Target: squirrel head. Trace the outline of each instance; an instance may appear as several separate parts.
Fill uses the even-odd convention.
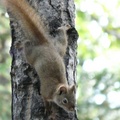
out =
[[[60,86],[59,86],[57,90],[53,99],[55,103],[66,111],[69,112],[73,112],[75,110],[75,106],[76,102],[75,97],[76,88],[75,85],[69,86],[62,85]]]

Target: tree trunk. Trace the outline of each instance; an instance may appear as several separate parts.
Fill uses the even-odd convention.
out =
[[[19,23],[15,18],[14,19],[10,13],[9,14],[11,19],[10,24],[11,25],[12,41],[11,51],[10,52],[12,56],[11,79],[12,79],[12,120],[47,120],[49,116],[44,115],[44,106],[42,98],[39,91],[40,91],[40,82],[36,72],[35,71],[25,60],[22,45],[23,40],[24,41],[25,37],[23,32],[20,27]],[[60,26],[67,24],[71,24],[72,28],[68,33],[69,36],[68,43],[67,53],[65,57],[66,72],[68,80],[68,83],[71,84],[75,83],[76,77],[76,41],[78,36],[76,30],[74,29],[75,9],[73,0],[63,0],[65,1],[59,0],[29,0],[29,2],[36,10],[42,18],[44,22],[45,26],[51,27],[50,28],[50,34],[54,36],[55,36],[54,30]],[[56,115],[56,120],[77,120],[76,111],[74,113],[67,113],[60,108],[59,109],[56,105],[56,110],[58,110],[59,115]]]

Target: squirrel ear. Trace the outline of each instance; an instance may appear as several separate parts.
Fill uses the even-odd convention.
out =
[[[72,85],[71,90],[74,94],[76,91],[76,86],[74,85]]]
[[[67,93],[67,89],[66,86],[60,86],[58,90],[58,94],[60,95],[66,93]]]

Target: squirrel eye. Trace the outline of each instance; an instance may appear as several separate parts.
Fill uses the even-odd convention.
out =
[[[65,97],[62,102],[64,103],[62,104],[67,104],[68,102],[68,101]]]

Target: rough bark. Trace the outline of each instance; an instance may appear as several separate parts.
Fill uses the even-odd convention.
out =
[[[11,52],[12,58],[11,76],[12,84],[12,120],[47,120],[49,116],[45,116],[44,111],[44,106],[42,98],[39,91],[40,91],[40,84],[39,79],[36,72],[35,71],[25,60],[22,46],[22,42],[26,39],[20,27],[19,22],[17,22],[15,18],[14,19],[10,13],[9,12],[11,20],[10,24],[11,26],[12,44],[10,54]],[[63,0],[65,1],[59,0],[29,0],[29,2],[36,10],[42,18],[44,22],[45,26],[51,27],[50,28],[50,34],[54,36],[55,36],[54,30],[60,26],[65,24],[69,24],[73,27],[68,33],[69,37],[68,41],[69,45],[67,49],[67,54],[65,57],[66,72],[68,80],[68,83],[71,84],[75,83],[76,77],[76,41],[78,36],[76,30],[74,29],[75,9],[74,3],[73,0]],[[56,109],[59,113],[58,117],[57,115],[55,120],[77,120],[76,111],[74,114],[68,113],[67,113],[60,108],[59,109],[56,105]],[[61,16],[61,11],[63,11],[63,13]]]

